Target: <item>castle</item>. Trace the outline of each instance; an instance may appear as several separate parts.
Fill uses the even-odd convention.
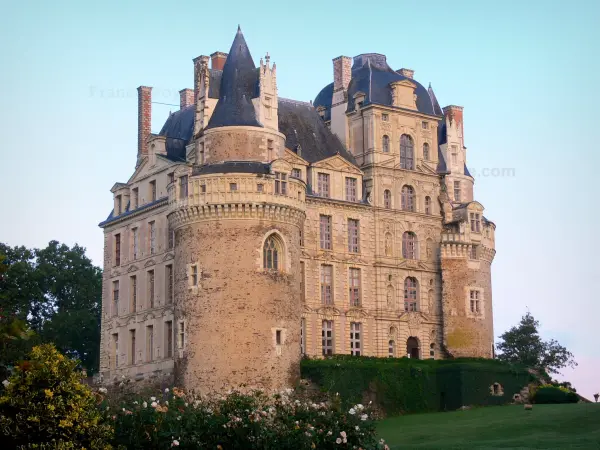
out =
[[[333,79],[310,104],[278,97],[276,67],[266,55],[257,68],[239,28],[228,54],[220,52],[194,59],[194,89],[180,90],[180,109],[169,115],[159,134],[151,134],[152,87],[138,87],[138,148],[136,168],[129,181],[113,185],[114,204],[109,217],[100,224],[104,231],[104,262],[100,369],[104,380],[169,378],[178,385],[204,393],[243,386],[270,390],[290,386],[298,379],[301,356],[318,357],[336,354],[418,358],[493,357],[491,266],[494,255],[495,225],[483,216],[483,206],[473,199],[474,180],[467,169],[462,106],[440,107],[433,90],[418,83],[409,69],[392,70],[384,55],[371,53],[333,59]]]

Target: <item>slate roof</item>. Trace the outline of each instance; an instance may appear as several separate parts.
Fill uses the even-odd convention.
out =
[[[436,115],[443,116],[443,111],[439,104],[439,103],[432,88],[431,83],[429,83],[428,92],[432,105],[433,110]]]
[[[321,90],[315,99],[314,102],[315,107],[322,106],[326,107],[324,118],[325,121],[331,121],[331,110],[333,91],[334,83],[332,82]]]
[[[146,204],[130,211],[130,206],[129,201],[124,212],[116,217],[114,214],[114,208],[105,220],[98,224],[99,227],[104,227],[112,222],[146,210],[151,208],[168,200],[168,197],[161,197],[154,201]]]
[[[185,146],[189,143],[192,136],[195,111],[195,105],[190,105],[171,114],[158,134],[166,137],[166,149],[168,158],[175,161],[185,159]]]
[[[246,161],[225,161],[217,163],[208,164],[194,168],[192,175],[210,174],[219,173],[245,173],[266,174],[270,173],[270,165],[262,162]]]

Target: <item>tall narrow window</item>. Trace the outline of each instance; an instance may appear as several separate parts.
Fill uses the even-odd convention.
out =
[[[150,193],[150,197],[151,201],[156,201],[157,199],[157,193],[156,182],[157,181],[153,180],[149,182]]]
[[[118,316],[119,312],[119,281],[113,281],[113,290],[112,294],[113,300],[112,315],[114,316]]]
[[[332,220],[331,216],[320,215],[320,248],[326,250],[332,250],[331,231],[331,220]]]
[[[156,225],[154,221],[148,223],[149,233],[150,254],[155,254],[156,250]]]
[[[306,353],[306,319],[302,317],[301,322],[301,326],[300,343],[301,355],[305,355]]]
[[[476,213],[470,213],[470,227],[472,232],[476,232],[479,233],[481,228],[481,218],[480,214]]]
[[[401,208],[406,211],[415,211],[414,192],[414,187],[406,185],[402,187],[401,194]]]
[[[361,282],[360,269],[356,268],[349,268],[349,296],[350,306],[357,307],[361,305]]]
[[[362,347],[361,342],[361,323],[355,322],[351,322],[350,327],[350,339],[351,355],[356,356],[360,356]]]
[[[389,190],[385,190],[384,193],[384,208],[389,209],[391,209],[392,205],[392,198],[391,191]]]
[[[278,195],[286,195],[287,193],[287,174],[280,172],[275,172],[275,194]]]
[[[139,190],[137,187],[132,189],[132,209],[137,209],[139,204]]]
[[[175,234],[174,230],[169,226],[168,228],[167,226],[168,238],[168,249],[172,249],[174,248]]]
[[[436,344],[432,343],[430,345],[430,359],[435,359],[435,345]]]
[[[414,153],[413,140],[409,135],[403,134],[400,140],[400,166],[402,169],[413,170],[414,168]]]
[[[116,196],[117,205],[116,210],[116,214],[117,216],[121,214],[122,214],[122,197],[123,196],[120,195]]]
[[[405,304],[404,307],[405,311],[418,311],[417,302],[417,282],[416,278],[412,277],[406,277],[404,284],[404,300]]]
[[[132,244],[133,260],[137,260],[139,253],[139,234],[137,226],[136,228],[131,229],[132,237]]]
[[[115,238],[115,266],[120,266],[121,260],[121,235],[116,233]]]
[[[165,355],[168,359],[169,358],[173,357],[173,330],[172,321],[166,321],[165,324]]]
[[[168,180],[168,184],[169,184],[173,183],[175,179],[174,172],[171,172],[167,174]]]
[[[388,345],[388,356],[389,358],[393,358],[396,357],[396,348],[395,341],[393,340],[389,340]]]
[[[389,153],[390,150],[389,145],[389,136],[385,135],[384,135],[382,139],[382,149],[383,153]]]
[[[477,247],[476,245],[472,245],[470,249],[470,259],[475,260],[477,259]]]
[[[353,219],[348,219],[348,251],[354,253],[360,253],[360,227],[359,220]]]
[[[136,277],[135,275],[130,277],[130,313],[135,313],[137,309],[137,275]]]
[[[279,240],[276,235],[270,235],[265,241],[263,249],[263,267],[266,269],[279,270],[280,266],[281,246]]]
[[[330,179],[329,174],[323,173],[318,173],[318,195],[322,197],[326,197],[326,198],[330,197],[330,185],[329,181]]]
[[[170,264],[165,266],[165,272],[166,294],[166,303],[168,304],[172,304],[173,302],[173,265]]]
[[[470,293],[470,307],[471,313],[475,314],[479,314],[480,312],[480,291],[476,290],[471,290]]]
[[[333,321],[329,320],[324,320],[322,323],[322,354],[325,356],[329,356],[333,355],[333,350],[334,346],[333,339]]]
[[[185,323],[182,321],[179,322],[178,331],[178,347],[179,349],[183,349],[185,344]]]
[[[300,265],[300,290],[301,300],[304,302],[306,300],[305,289],[306,278],[305,267],[305,262],[301,260]]]
[[[150,325],[146,327],[146,361],[149,362],[153,361],[154,357],[154,329],[152,325]]]
[[[357,180],[356,178],[352,178],[346,177],[345,182],[346,200],[352,202],[356,202],[357,198]]]
[[[194,287],[198,285],[198,266],[196,265],[192,265],[190,269],[191,273],[191,286]]]
[[[113,335],[112,333],[112,346],[113,360],[114,368],[117,368],[119,364],[119,344],[118,333],[114,333]]]
[[[461,186],[460,181],[454,181],[454,200],[458,202],[461,201]]]
[[[186,199],[188,195],[188,175],[184,175],[179,178],[180,184],[180,199]]]
[[[429,161],[430,159],[430,148],[428,143],[424,143],[423,146],[423,158],[425,161]]]
[[[136,357],[135,359],[136,353],[136,330],[130,330],[130,356],[129,354],[130,359],[129,363],[133,366],[136,362]]]
[[[205,152],[204,143],[200,143],[199,150],[199,164],[202,165],[205,163]]]
[[[402,242],[402,252],[403,258],[408,259],[417,259],[417,250],[418,246],[417,237],[415,233],[411,232],[404,232]]]
[[[303,225],[299,231],[299,245],[302,247],[304,247],[304,232]]]
[[[154,270],[151,270],[147,272],[148,294],[148,307],[150,308],[154,308],[155,304],[155,283]]]
[[[333,305],[332,279],[333,271],[333,266],[329,265],[321,265],[321,301],[323,305]]]
[[[429,215],[432,213],[431,210],[431,198],[428,196],[426,196],[425,199],[425,214]]]

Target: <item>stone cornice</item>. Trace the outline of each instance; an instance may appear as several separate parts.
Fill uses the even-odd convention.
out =
[[[358,210],[364,210],[371,209],[374,207],[367,203],[358,203],[341,200],[327,197],[322,197],[314,195],[306,194],[306,204],[315,203],[324,203],[332,205],[343,208],[352,208]]]

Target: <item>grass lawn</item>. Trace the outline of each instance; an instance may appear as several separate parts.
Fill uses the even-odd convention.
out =
[[[378,426],[378,435],[386,440],[391,449],[466,449],[479,448],[483,449],[508,448],[517,449],[522,448],[567,449],[571,448],[584,449],[600,449],[600,404],[533,405],[533,411],[525,411],[522,406],[499,406],[452,412],[408,415],[390,418],[381,421]]]

